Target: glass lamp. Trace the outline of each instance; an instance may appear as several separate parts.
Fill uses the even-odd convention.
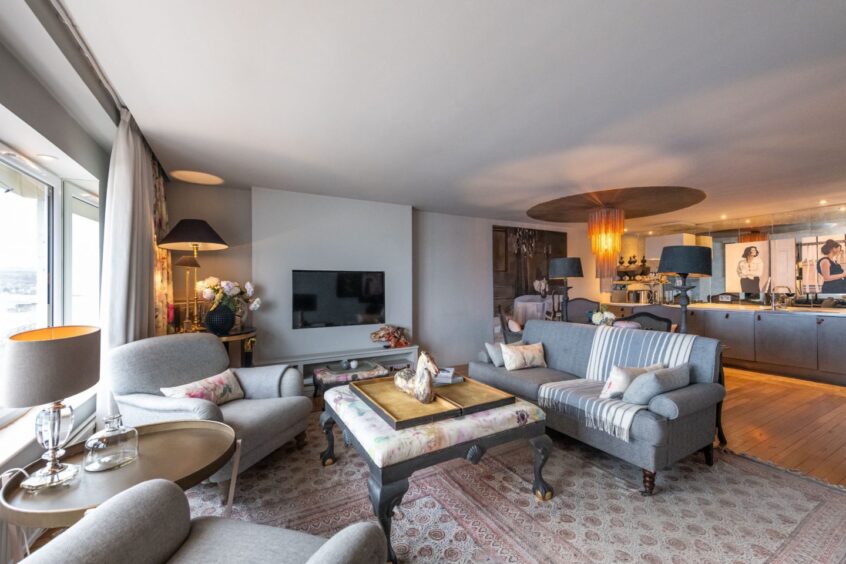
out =
[[[0,406],[16,408],[49,404],[41,410],[36,419],[36,439],[46,451],[41,458],[46,461],[46,466],[35,472],[21,483],[22,488],[32,491],[68,483],[79,473],[79,466],[59,462],[73,426],[73,409],[61,401],[96,385],[99,379],[100,357],[100,331],[98,327],[82,326],[64,326],[29,331],[13,335],[6,344],[4,367],[0,380]]]
[[[676,287],[681,291],[680,298],[681,315],[679,327],[679,333],[686,333],[687,307],[689,303],[688,291],[694,288],[694,286],[687,286],[687,277],[710,277],[712,273],[712,252],[709,247],[686,245],[676,245],[663,247],[658,270],[660,274],[676,275],[681,278],[681,286]]]
[[[582,265],[579,257],[565,257],[551,259],[549,263],[549,274],[548,278],[551,280],[564,280],[564,289],[562,297],[562,308],[563,318],[565,322],[569,322],[568,313],[569,291],[572,287],[567,285],[566,279],[570,277],[583,277]]]

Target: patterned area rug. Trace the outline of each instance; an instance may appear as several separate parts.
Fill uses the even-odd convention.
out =
[[[493,449],[476,466],[459,459],[416,473],[410,480],[410,488],[394,517],[393,543],[399,559],[405,562],[545,562],[756,563],[846,563],[846,492],[767,465],[727,453],[718,453],[715,466],[708,468],[700,455],[693,456],[658,474],[655,497],[640,496],[640,469],[556,434],[554,450],[543,474],[556,491],[552,502],[537,502],[531,493],[532,456],[528,443],[520,441]],[[336,426],[336,464],[323,469],[318,457],[325,444],[314,413],[307,446],[301,450],[283,448],[240,476],[233,518],[329,536],[352,522],[374,519],[366,491],[367,467],[352,447],[345,447]],[[187,492],[194,515],[221,515],[223,510],[216,485],[201,485]]]

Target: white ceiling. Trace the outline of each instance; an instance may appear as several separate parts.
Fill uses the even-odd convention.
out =
[[[409,204],[421,209],[502,219],[526,220],[525,211],[541,201],[583,191],[624,186],[671,184],[704,189],[709,198],[688,210],[630,223],[635,227],[672,221],[695,222],[814,206],[819,199],[846,201],[846,1],[746,0],[597,2],[593,0],[374,1],[182,0],[63,0],[97,58],[167,169],[198,169],[222,176],[232,186],[258,186]]]

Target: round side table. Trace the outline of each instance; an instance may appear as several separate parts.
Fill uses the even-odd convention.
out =
[[[69,484],[32,493],[23,490],[18,486],[24,478],[22,473],[16,474],[0,491],[0,519],[21,526],[37,528],[54,528],[70,526],[83,517],[86,511],[97,506],[117,494],[144,481],[159,478],[171,480],[184,489],[192,487],[216,472],[236,453],[232,469],[237,473],[236,432],[225,423],[199,420],[179,420],[139,426],[138,459],[122,468],[101,472],[88,472],[81,468],[77,479]],[[84,461],[84,444],[79,443],[68,448],[62,461],[82,466]],[[41,460],[27,466],[26,471],[35,470],[44,464]]]

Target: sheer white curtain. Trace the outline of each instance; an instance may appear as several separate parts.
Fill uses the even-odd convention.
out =
[[[110,393],[108,353],[112,347],[155,335],[154,286],[154,269],[155,257],[153,227],[153,213],[155,196],[152,155],[128,110],[123,108],[111,155],[105,213],[100,315],[101,319],[103,359],[100,384],[98,388],[98,419],[117,410]]]

